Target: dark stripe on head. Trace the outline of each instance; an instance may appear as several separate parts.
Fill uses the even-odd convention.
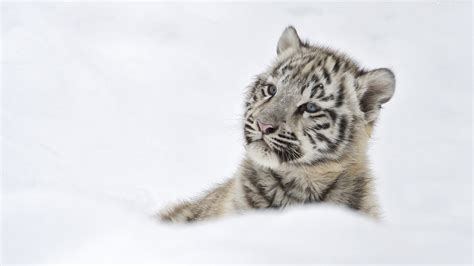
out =
[[[318,63],[318,68],[320,66],[324,66],[326,62],[326,58],[328,57],[325,57],[321,59]]]
[[[322,84],[316,84],[311,90],[310,98],[312,98],[316,95],[318,91],[322,90],[322,93],[324,93]]]
[[[302,86],[300,92],[300,94],[304,94],[302,93],[306,90],[305,89],[309,87],[309,84]]]
[[[336,107],[340,107],[343,103],[344,99],[345,88],[344,84],[344,80],[342,80],[340,85],[339,86],[338,94],[337,99],[335,105]]]
[[[291,65],[289,64],[291,63],[287,63],[281,70],[282,75],[286,73],[288,71],[294,70],[292,69],[295,68]]]
[[[335,56],[334,60],[335,58],[335,64],[332,71],[336,74],[337,74],[340,68],[340,63],[339,61]]]
[[[331,84],[331,78],[329,73],[325,67],[323,67],[323,76],[325,79],[327,84]]]
[[[334,97],[332,94],[330,95],[320,99],[322,101],[326,101],[324,102],[331,100],[335,99],[334,98]]]
[[[315,84],[319,82],[320,81],[320,77],[315,73],[311,76],[311,82],[315,83]]]
[[[334,123],[336,122],[337,116],[336,112],[330,109],[326,109],[328,110],[325,110],[329,115],[331,119],[333,122]]]

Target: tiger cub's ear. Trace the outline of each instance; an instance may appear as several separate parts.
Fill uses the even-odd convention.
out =
[[[301,49],[301,42],[296,30],[293,26],[288,26],[283,32],[280,38],[279,39],[277,46],[277,55],[279,55],[284,52],[290,49],[297,51]]]
[[[365,115],[365,120],[369,123],[373,122],[377,119],[381,105],[389,101],[393,96],[395,89],[395,77],[392,71],[386,68],[380,68],[368,72],[362,75],[357,78],[358,86],[357,94],[359,99],[360,107]]]

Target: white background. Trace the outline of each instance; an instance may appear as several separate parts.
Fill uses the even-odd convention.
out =
[[[175,262],[245,262],[436,263],[472,262],[472,214],[471,148],[472,101],[471,4],[357,3],[247,4],[85,3],[25,4],[3,3],[2,16],[2,263]],[[395,96],[383,109],[370,148],[371,165],[377,178],[377,190],[384,213],[383,223],[376,223],[348,210],[321,205],[299,207],[282,212],[264,211],[188,226],[173,226],[156,223],[150,216],[168,203],[197,195],[233,174],[244,152],[240,122],[245,88],[275,57],[276,43],[284,27],[293,24],[302,38],[346,52],[367,68],[390,67],[398,77]]]

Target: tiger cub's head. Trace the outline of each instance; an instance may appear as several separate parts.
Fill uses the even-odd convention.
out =
[[[368,71],[361,68],[350,58],[329,49],[311,45],[300,40],[295,29],[291,26],[285,29],[277,44],[277,59],[266,71],[260,74],[249,88],[245,102],[244,131],[247,154],[255,162],[268,167],[278,167],[284,165],[314,165],[320,162],[338,160],[345,156],[350,157],[355,153],[361,153],[355,147],[358,141],[367,142],[368,138],[367,130],[371,128],[378,116],[381,105],[389,101],[394,94],[395,78],[391,70],[383,68]]]

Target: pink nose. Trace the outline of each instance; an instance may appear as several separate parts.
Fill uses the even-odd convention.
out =
[[[259,121],[257,121],[258,126],[260,130],[263,134],[269,134],[274,132],[275,130],[276,132],[276,127],[270,124],[263,123]]]

